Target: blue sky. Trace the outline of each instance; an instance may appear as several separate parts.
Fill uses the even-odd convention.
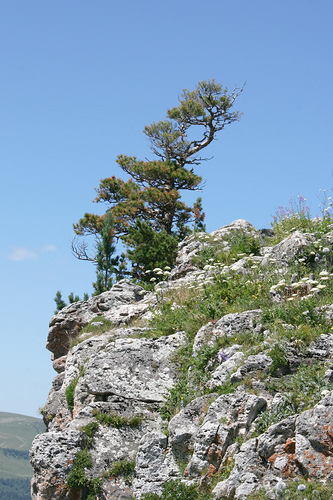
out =
[[[2,344],[0,352],[1,410],[36,416],[38,410],[45,402],[55,373],[45,346],[49,322],[55,307],[53,299],[58,289],[66,298],[71,291],[82,296],[84,292],[92,293],[93,265],[75,260],[71,253],[72,226],[87,210],[101,213],[105,207],[91,203],[100,179],[121,173],[114,161],[119,154],[135,155],[139,158],[152,158],[143,129],[145,125],[164,118],[167,109],[176,105],[183,88],[193,89],[199,80],[214,78],[230,89],[247,83],[234,108],[244,111],[242,119],[226,128],[206,152],[214,158],[196,169],[206,182],[202,195],[208,232],[239,218],[247,219],[259,228],[269,227],[278,205],[287,205],[291,196],[303,195],[309,202],[313,215],[318,214],[319,190],[333,187],[332,99],[333,81],[332,51],[333,47],[333,3],[329,0],[205,0],[172,0],[157,2],[153,0],[56,0],[14,0],[0,2],[0,132],[2,239],[0,253],[2,284],[1,290]]]

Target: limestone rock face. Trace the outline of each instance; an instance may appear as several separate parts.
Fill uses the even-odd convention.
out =
[[[70,342],[79,332],[86,325],[96,316],[103,316],[117,325],[125,324],[149,311],[149,300],[143,300],[144,296],[148,295],[141,287],[134,285],[127,280],[122,280],[113,286],[112,290],[105,292],[86,301],[81,301],[71,304],[63,309],[51,319],[46,348],[51,351],[55,360],[67,354]]]
[[[111,290],[91,299],[70,304],[51,319],[47,342],[56,375],[42,413],[48,430],[35,438],[30,451],[33,472],[32,500],[78,500],[93,496],[100,500],[140,499],[147,493],[161,494],[164,483],[176,479],[188,486],[211,487],[213,499],[245,499],[252,493],[264,487],[268,498],[281,498],[289,480],[305,477],[322,481],[333,479],[333,312],[333,304],[304,306],[303,297],[298,296],[297,322],[290,324],[279,317],[277,307],[284,307],[284,301],[276,304],[269,289],[276,287],[284,275],[295,288],[298,278],[287,269],[315,239],[314,235],[295,232],[276,245],[265,249],[257,256],[239,255],[238,259],[206,265],[207,259],[202,264],[202,251],[212,244],[225,256],[230,248],[230,234],[236,230],[255,237],[264,245],[272,235],[271,231],[257,230],[246,220],[237,220],[209,235],[202,233],[192,235],[179,244],[176,264],[167,281],[161,282],[150,293],[127,280],[120,281]],[[259,308],[256,293],[249,292],[249,307],[225,307],[214,310],[230,311],[218,318],[211,319],[210,310],[203,315],[201,302],[210,300],[210,287],[195,288],[203,276],[213,282],[217,273],[225,282],[225,275],[240,277],[252,286],[251,278],[268,292]],[[293,375],[312,365],[325,367],[320,377],[314,372],[310,381],[305,376],[303,386],[314,384],[316,388],[313,401],[295,408],[296,395],[292,393]],[[179,326],[177,314],[193,299],[198,309],[191,310],[191,326],[186,332],[186,321]],[[170,321],[170,310],[175,312],[174,324],[164,330],[163,322]],[[311,337],[308,331],[318,316],[316,336]],[[151,328],[150,320],[159,317],[158,329]],[[330,274],[324,270],[321,283],[327,282]],[[331,245],[331,239],[327,237],[324,245]],[[284,387],[277,382],[284,376]],[[271,312],[274,318],[267,326]]]
[[[271,248],[269,252],[265,256],[262,262],[263,265],[266,265],[269,261],[269,259],[274,259],[277,265],[287,264],[293,259],[305,248],[315,241],[315,237],[310,234],[305,234],[299,231],[295,231],[294,233],[275,246]]]
[[[211,322],[207,325],[203,326],[198,332],[195,338],[193,349],[194,353],[200,349],[205,345],[212,345],[217,338],[230,337],[248,331],[253,331],[260,328],[259,323],[262,311],[260,310],[254,310],[252,311],[247,311],[240,313],[227,314],[215,322]]]

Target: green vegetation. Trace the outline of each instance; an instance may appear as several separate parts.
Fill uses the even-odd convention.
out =
[[[86,339],[92,336],[100,335],[113,329],[114,327],[111,321],[107,320],[104,316],[96,316],[80,331],[76,337],[71,340],[70,344],[70,348],[71,348],[78,344],[82,341],[82,336]]]
[[[280,410],[284,416],[312,406],[326,382],[319,383],[316,377],[316,369],[311,370],[311,366],[301,367],[292,374],[288,359],[288,345],[304,353],[310,343],[324,333],[330,333],[333,328],[320,307],[333,302],[333,260],[325,245],[324,232],[320,233],[318,227],[326,230],[333,225],[327,213],[324,220],[310,223],[317,226],[317,240],[297,256],[288,268],[276,269],[275,263],[259,268],[255,254],[259,253],[259,239],[253,234],[238,230],[221,239],[215,239],[203,233],[194,236],[207,244],[195,259],[195,263],[201,270],[193,284],[173,291],[160,292],[158,305],[146,335],[155,338],[181,331],[185,333],[185,342],[174,355],[172,360],[177,373],[177,382],[170,392],[161,411],[163,417],[168,420],[195,397],[213,391],[220,394],[233,391],[237,385],[209,388],[208,383],[211,371],[218,365],[218,352],[235,343],[240,344],[245,356],[263,351],[273,359],[269,375],[259,373],[255,376],[262,379],[280,376],[296,388],[299,396],[291,394],[291,404]],[[212,346],[206,346],[193,357],[192,353],[194,336],[203,325],[212,324],[225,314],[260,308],[263,312],[261,321],[265,330],[270,332],[267,341],[260,331],[239,333],[237,337],[225,337],[216,339]],[[282,219],[273,223],[276,234],[285,234],[289,225]],[[230,270],[229,265],[241,259],[245,274]],[[311,226],[297,225],[302,217],[288,215],[288,223],[295,217],[294,229],[311,229]],[[284,298],[278,303],[273,303],[269,294],[272,288]],[[288,387],[278,387],[272,383],[268,386],[273,394],[279,391],[287,392]],[[298,384],[298,376],[306,385],[309,395],[304,392]],[[262,414],[262,420],[272,421],[273,415]],[[267,239],[264,245],[275,244],[277,239]],[[281,376],[290,374],[291,379]],[[297,275],[297,281],[290,279]],[[265,426],[258,423],[258,429]],[[306,220],[311,221],[307,214]]]
[[[86,438],[85,442],[85,446],[88,450],[91,447],[94,441],[94,437],[96,432],[97,432],[99,426],[98,422],[93,421],[85,426],[81,427],[80,430],[85,433]]]
[[[31,487],[29,479],[22,479],[15,478],[17,479],[9,478],[5,479],[0,477],[0,498],[8,500],[31,500]]]
[[[110,272],[114,272],[118,257],[113,257],[114,244],[119,237],[128,250],[127,256],[132,265],[127,272],[133,279],[146,282],[159,276],[147,276],[146,271],[173,264],[176,253],[177,243],[190,232],[189,224],[193,223],[194,231],[202,230],[204,217],[200,197],[192,207],[182,202],[180,191],[197,191],[201,186],[202,178],[194,173],[193,165],[199,165],[204,158],[197,157],[199,153],[211,143],[225,126],[240,119],[241,113],[232,111],[233,104],[243,90],[235,88],[228,95],[228,90],[213,80],[199,82],[193,91],[184,90],[179,99],[179,105],[168,110],[166,119],[145,127],[144,131],[150,143],[150,148],[157,159],[150,161],[143,161],[123,155],[118,156],[117,163],[129,179],[125,181],[114,176],[101,180],[95,201],[109,204],[107,211],[103,216],[88,213],[73,227],[77,236],[94,235],[97,243],[97,253],[89,257],[87,244],[74,240],[72,247],[74,255],[81,260],[90,260],[97,264],[97,283],[96,292],[104,291],[110,287]],[[110,218],[112,226],[107,223]]]
[[[103,481],[102,477],[92,478],[87,477],[87,470],[92,468],[92,458],[89,449],[92,445],[94,441],[94,436],[98,428],[98,422],[91,422],[91,423],[81,428],[81,431],[85,433],[85,439],[84,448],[77,453],[71,470],[67,478],[67,485],[75,490],[81,490],[81,494],[80,498],[84,498],[86,500],[95,500],[101,492]]]
[[[29,450],[36,434],[41,433],[45,431],[45,426],[40,418],[36,418],[7,412],[0,412],[0,466],[0,498],[11,500],[27,500],[31,498],[30,487],[30,480],[33,473],[29,458]]]
[[[293,373],[280,378],[272,379],[267,382],[267,387],[273,394],[278,392],[284,394],[284,401],[282,401],[277,411],[264,411],[256,420],[256,436],[266,431],[268,427],[291,415],[304,411],[311,408],[322,399],[325,392],[333,389],[333,384],[323,377],[326,370],[327,366],[320,363],[310,362],[302,365]]]
[[[69,474],[67,479],[67,483],[71,488],[80,489],[84,488],[88,484],[88,479],[86,476],[85,469],[88,469],[92,467],[92,460],[91,455],[88,450],[85,449],[78,452],[75,458],[72,469]]]
[[[107,414],[96,409],[93,413],[95,418],[102,424],[112,427],[116,428],[127,427],[135,428],[139,426],[143,421],[143,417],[139,416],[129,417],[123,416],[116,413],[112,414]]]
[[[240,229],[233,231],[224,237],[222,246],[221,244],[221,240],[215,240],[212,236],[205,234],[202,235],[206,243],[210,246],[205,246],[194,259],[193,261],[195,265],[202,269],[207,265],[214,263],[229,265],[243,257],[248,256],[255,256],[260,254],[260,240],[255,234],[251,234]],[[200,239],[200,235],[196,236]]]
[[[75,391],[78,381],[83,374],[84,374],[84,367],[82,366],[81,365],[79,375],[72,380],[69,384],[66,389],[65,394],[66,399],[68,408],[71,412],[72,414],[74,407],[74,401]]]
[[[187,485],[183,483],[179,480],[175,480],[164,483],[162,492],[161,496],[155,493],[147,493],[143,494],[141,498],[144,500],[210,500],[213,496],[209,493],[201,493],[196,485]]]
[[[58,290],[54,299],[55,302],[57,307],[55,311],[53,312],[56,314],[61,310],[68,305],[63,299],[62,296],[61,292]],[[68,297],[69,303],[70,304],[77,302],[81,300],[79,296],[77,295],[75,295],[75,297],[73,292],[71,292]],[[87,293],[85,293],[83,299],[84,301],[88,300],[89,297]]]
[[[317,481],[313,481],[309,482],[304,479],[300,481],[292,480],[286,482],[287,486],[277,498],[283,498],[283,500],[331,500],[333,496],[333,483],[331,482],[325,484]],[[248,496],[248,500],[268,500],[272,497],[267,495],[264,489],[260,489],[260,490]]]
[[[294,231],[298,230],[299,231],[309,233],[313,233],[317,236],[328,233],[332,228],[332,218],[328,211],[329,207],[332,206],[332,203],[328,203],[328,199],[323,199],[321,205],[322,217],[311,218],[310,210],[306,203],[306,199],[302,196],[297,196],[297,198],[293,197],[291,198],[287,207],[280,206],[277,211],[274,217],[274,221],[272,224],[272,228],[274,232],[274,238],[273,243],[275,244],[285,238]]]
[[[126,459],[122,459],[124,460],[115,461],[112,466],[109,470],[105,475],[107,477],[115,477],[115,478],[120,476],[124,478],[125,480],[130,481],[134,474],[135,468],[135,461],[129,461]]]

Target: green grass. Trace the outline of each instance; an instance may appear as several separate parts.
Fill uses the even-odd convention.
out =
[[[146,493],[141,496],[142,500],[209,500],[213,498],[210,493],[201,492],[196,484],[187,485],[183,483],[179,480],[172,480],[164,483],[161,495],[154,493]]]
[[[315,481],[307,481],[303,479],[299,481],[288,481],[286,489],[283,491],[283,495],[279,496],[284,500],[331,500],[333,497],[333,483],[331,482],[326,484]],[[248,500],[269,500],[271,497],[267,495],[264,489],[262,489],[248,496]],[[305,488],[300,491],[298,487]]]
[[[126,459],[122,459],[124,460],[115,461],[112,466],[106,474],[106,477],[124,477],[124,479],[129,480],[132,476],[133,478],[135,467],[135,461],[130,461]]]
[[[82,366],[81,365],[79,375],[72,380],[66,388],[65,393],[68,408],[72,414],[74,407],[75,390],[78,382],[81,376],[83,376],[84,372],[84,367]]]
[[[81,330],[75,338],[71,340],[70,344],[70,348],[71,348],[78,344],[83,340],[93,336],[100,335],[113,329],[114,327],[111,321],[107,320],[104,316],[96,316]]]
[[[323,376],[327,368],[325,364],[314,362],[309,362],[302,365],[293,373],[284,377],[277,378],[267,382],[267,387],[273,394],[280,393],[284,394],[285,400],[277,411],[272,412],[268,410],[260,414],[255,423],[256,430],[255,435],[258,435],[266,431],[268,427],[291,415],[296,414],[311,408],[323,398],[322,390],[333,390],[333,384]]]
[[[0,478],[31,478],[33,473],[32,468],[29,461],[28,454],[30,448],[33,440],[36,435],[45,431],[45,425],[41,419],[12,413],[0,412]]]
[[[117,414],[119,413],[108,414],[101,411],[95,410],[93,413],[94,417],[102,424],[115,428],[128,427],[134,428],[139,427],[143,420],[143,416],[138,416],[128,417]]]

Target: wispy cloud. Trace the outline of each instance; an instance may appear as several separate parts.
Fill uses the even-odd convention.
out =
[[[54,252],[56,251],[56,247],[54,245],[50,244],[51,245],[46,245],[40,249],[40,253]]]
[[[57,248],[53,245],[46,245],[36,250],[30,249],[27,247],[13,247],[7,256],[8,259],[12,261],[19,261],[34,260],[38,258],[42,254],[49,252],[55,252]]]

